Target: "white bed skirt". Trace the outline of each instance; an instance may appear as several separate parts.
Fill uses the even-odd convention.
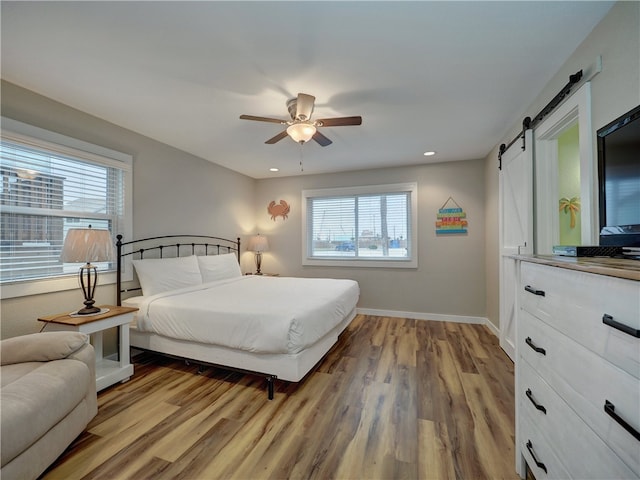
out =
[[[130,326],[130,342],[133,347],[211,364],[239,369],[274,376],[281,380],[293,382],[299,382],[318,363],[337,341],[340,334],[350,323],[356,315],[355,307],[337,326],[318,341],[306,349],[296,354],[272,354],[254,353],[218,346],[174,339],[153,333],[139,331],[135,326]]]

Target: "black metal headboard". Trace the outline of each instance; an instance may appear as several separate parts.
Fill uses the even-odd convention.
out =
[[[123,290],[122,285],[123,261],[124,257],[138,255],[141,260],[147,252],[155,252],[156,258],[163,258],[166,249],[172,253],[171,257],[179,257],[182,249],[192,255],[198,253],[206,255],[215,255],[235,252],[240,263],[240,238],[233,240],[220,237],[201,235],[171,235],[152,237],[124,242],[122,242],[123,235],[116,235],[117,261],[117,306],[121,305],[122,293],[142,289],[139,287]],[[168,239],[184,239],[184,242],[170,243],[162,243]],[[144,245],[138,248],[134,245]]]

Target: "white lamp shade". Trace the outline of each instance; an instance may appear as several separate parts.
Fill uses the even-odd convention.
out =
[[[269,250],[269,246],[268,241],[266,237],[259,234],[250,238],[249,240],[247,250],[255,252],[263,252]]]
[[[290,125],[287,129],[287,133],[294,141],[298,142],[308,142],[313,136],[316,132],[316,128],[313,124],[307,123],[295,123],[297,124]]]
[[[109,230],[87,228],[89,229],[70,229],[66,236],[61,254],[61,261],[65,263],[80,263],[103,262],[113,261],[115,258],[114,246]]]

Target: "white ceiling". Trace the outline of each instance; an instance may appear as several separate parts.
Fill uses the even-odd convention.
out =
[[[613,2],[481,2],[267,2],[1,2],[2,78],[73,107],[254,178],[301,174],[299,164],[302,152],[305,174],[483,158],[503,138],[562,65],[610,8]],[[287,119],[286,101],[301,92],[317,96],[313,118],[362,115],[363,125],[320,129],[334,143],[324,148],[312,141],[301,148],[288,137],[273,146],[263,142],[283,130],[279,124],[239,120],[241,114]],[[437,155],[427,158],[422,155],[425,150],[437,150]],[[280,167],[280,173],[268,172],[269,167]]]

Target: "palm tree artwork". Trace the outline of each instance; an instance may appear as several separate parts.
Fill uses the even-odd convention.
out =
[[[559,201],[559,211],[564,211],[564,213],[570,215],[570,227],[571,229],[575,228],[576,224],[576,216],[580,211],[580,200],[578,196],[570,198],[566,197],[562,197]]]

